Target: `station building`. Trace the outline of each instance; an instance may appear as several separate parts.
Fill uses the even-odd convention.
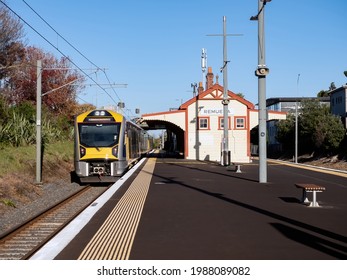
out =
[[[206,90],[200,82],[198,89],[197,95],[185,102],[176,110],[146,114],[141,115],[141,124],[149,129],[167,129],[167,138],[166,149],[180,153],[184,158],[189,159],[212,161],[220,162],[224,129],[223,104],[223,87],[218,83],[218,79],[214,83],[214,75],[210,66],[206,78]],[[228,145],[230,153],[230,162],[237,162],[239,163],[251,161],[251,130],[258,125],[258,112],[254,104],[241,97],[228,89],[228,97],[229,101],[228,108]],[[268,120],[273,119],[286,119],[286,112],[268,111]]]

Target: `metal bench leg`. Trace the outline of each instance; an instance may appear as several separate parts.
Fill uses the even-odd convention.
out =
[[[304,189],[303,188],[302,202],[303,203],[307,204],[310,203],[309,199],[308,199],[306,190]]]
[[[317,201],[316,200],[316,191],[313,191],[313,200],[310,205],[310,207],[319,207],[319,205]]]

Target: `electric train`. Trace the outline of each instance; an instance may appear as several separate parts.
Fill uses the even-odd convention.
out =
[[[75,118],[74,131],[74,160],[75,172],[81,183],[88,182],[114,182],[132,166],[138,160],[152,149],[152,140],[148,133],[135,123],[128,120],[121,114],[108,110],[93,110],[80,114]]]

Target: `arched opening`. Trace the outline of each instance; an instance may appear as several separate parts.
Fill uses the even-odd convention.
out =
[[[142,120],[140,124],[144,129],[149,131],[156,130],[161,130],[165,131],[165,135],[162,138],[162,149],[165,150],[165,155],[171,157],[180,157],[185,158],[184,150],[185,152],[184,134],[184,130],[175,124],[167,121],[161,120]]]

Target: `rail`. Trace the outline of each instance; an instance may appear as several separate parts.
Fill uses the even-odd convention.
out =
[[[98,197],[109,188],[107,187],[102,187],[94,188],[90,186],[85,187],[67,198],[42,212],[36,216],[13,228],[4,233],[0,238],[0,260],[11,260],[28,259],[48,241],[54,236]]]

